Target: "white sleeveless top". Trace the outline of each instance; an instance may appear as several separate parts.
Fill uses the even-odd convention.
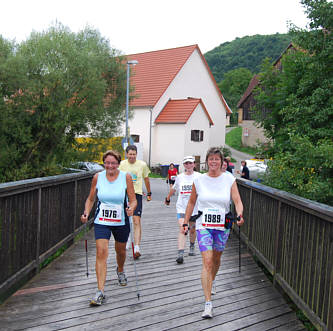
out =
[[[178,197],[176,205],[177,213],[185,213],[188,201],[192,191],[192,186],[194,179],[202,175],[198,172],[194,172],[190,175],[185,174],[187,173],[182,173],[177,176],[174,184],[173,187],[177,192],[178,193]],[[198,204],[196,204],[193,210],[193,211],[192,215],[196,215],[198,210],[197,205]]]
[[[195,188],[198,196],[197,198],[198,210],[204,213],[196,220],[196,229],[211,228],[224,231],[225,214],[227,214],[230,210],[231,192],[231,188],[236,178],[230,172],[224,172],[218,177],[211,177],[206,174],[194,179]]]

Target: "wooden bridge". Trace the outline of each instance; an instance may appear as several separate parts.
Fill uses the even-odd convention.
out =
[[[169,330],[173,329],[186,330],[202,330],[206,329],[225,330],[305,330],[303,326],[289,306],[254,262],[251,257],[243,247],[241,273],[239,273],[238,256],[238,238],[233,234],[223,257],[221,268],[218,277],[218,292],[213,298],[215,317],[211,320],[202,320],[201,315],[204,305],[204,299],[200,281],[201,259],[198,249],[195,257],[186,256],[184,265],[177,265],[175,261],[177,249],[177,224],[174,204],[169,207],[163,206],[161,201],[144,202],[142,257],[137,262],[137,269],[140,301],[137,297],[133,258],[128,256],[125,269],[129,280],[127,287],[121,287],[117,284],[114,245],[111,240],[106,288],[107,302],[100,307],[89,307],[89,301],[96,291],[96,279],[94,270],[95,254],[95,246],[92,230],[88,234],[89,270],[89,278],[86,277],[85,253],[84,240],[78,241],[59,258],[46,268],[2,305],[0,309],[1,330],[57,330],[62,329],[83,330]]]
[[[164,191],[159,196],[155,193],[153,202],[144,202],[142,256],[136,263],[140,297],[138,301],[134,269],[134,262],[129,252],[125,266],[128,282],[127,287],[120,287],[117,282],[114,243],[111,239],[106,288],[107,302],[99,307],[89,307],[89,300],[96,292],[95,261],[95,246],[93,230],[88,231],[89,277],[86,277],[86,267],[84,237],[77,241],[59,257],[6,300],[0,307],[0,330],[89,330],[93,329],[108,330],[208,330],[305,330],[304,325],[300,322],[282,294],[272,284],[254,261],[250,252],[254,252],[273,275],[274,283],[284,288],[297,304],[304,309],[321,330],[330,330],[332,308],[330,304],[332,289],[330,281],[332,262],[329,258],[332,247],[331,235],[332,231],[331,209],[313,211],[325,227],[317,236],[315,229],[310,227],[311,233],[305,232],[305,237],[311,241],[310,254],[315,254],[317,244],[321,247],[316,256],[316,267],[320,262],[322,276],[318,278],[316,268],[307,270],[311,261],[298,265],[296,256],[302,256],[301,248],[305,247],[301,236],[302,243],[293,244],[290,235],[297,234],[295,223],[290,231],[284,234],[291,217],[282,222],[286,210],[284,198],[280,195],[277,202],[272,197],[273,191],[268,188],[259,212],[255,213],[256,197],[261,187],[251,183],[240,182],[240,190],[245,207],[246,226],[242,227],[242,241],[241,268],[239,273],[237,233],[233,233],[222,258],[222,262],[218,277],[218,293],[213,296],[214,318],[210,320],[202,320],[201,315],[204,305],[204,298],[200,282],[201,258],[196,246],[196,256],[185,256],[185,264],[176,265],[178,227],[174,200],[168,208],[163,203]],[[72,193],[69,178],[59,180],[66,187],[62,190],[53,178],[47,183],[37,183],[32,194],[25,183],[4,189],[0,186],[0,220],[20,219],[14,212],[23,208],[13,208],[13,204],[25,206],[25,217],[38,218],[40,233],[35,241],[20,240],[27,247],[18,249],[19,237],[26,236],[29,227],[19,235],[10,237],[16,231],[21,231],[16,222],[7,223],[2,221],[0,229],[1,239],[1,278],[5,278],[3,272],[9,272],[8,264],[15,271],[13,261],[24,266],[2,283],[2,290],[33,270],[33,266],[39,266],[42,261],[64,243],[71,241],[78,232],[77,220],[90,184],[90,177],[86,174],[75,175]],[[312,288],[309,303],[319,311],[318,318],[296,293],[299,275],[302,275],[300,283],[305,292]],[[56,218],[66,219],[66,212],[70,213],[72,234],[66,235],[61,227],[55,225]],[[52,249],[47,248],[44,236],[57,237],[57,232],[62,232]],[[314,223],[308,214],[304,220],[298,213],[288,211],[287,215],[298,216],[302,227],[306,227],[307,222]],[[36,260],[25,266],[18,258],[14,259],[10,256],[35,256]],[[292,259],[297,266],[287,270],[288,278],[284,275],[288,259]],[[256,236],[250,230],[259,226],[265,227],[266,238],[257,227]],[[157,186],[162,181],[157,179],[152,181],[153,192],[157,192]],[[294,280],[296,291],[289,287],[289,277]],[[28,244],[41,250],[36,253],[28,250]],[[264,216],[278,223],[264,224]],[[72,198],[76,207],[69,210],[68,206]],[[290,243],[297,246],[293,252],[287,249]],[[311,277],[318,279],[317,285],[311,286]],[[55,206],[64,205],[67,209],[60,212]],[[5,226],[9,229],[5,237],[3,233]],[[9,239],[7,255],[4,248]],[[274,209],[269,199],[279,208]],[[46,202],[51,205],[46,208],[42,203]],[[292,199],[293,209],[297,203]],[[298,272],[298,268],[303,268],[303,273]],[[28,211],[30,205],[35,206]],[[327,327],[319,318],[325,321]],[[276,233],[275,228],[281,229]],[[287,257],[284,250],[289,252]]]

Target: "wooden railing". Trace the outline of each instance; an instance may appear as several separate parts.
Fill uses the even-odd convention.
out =
[[[239,189],[244,207],[244,217],[246,222],[242,228],[241,237],[248,247],[273,276],[274,285],[281,287],[319,330],[328,331],[333,331],[333,207],[314,202],[291,194],[249,181],[237,179]]]
[[[310,201],[254,182],[238,179],[237,180],[244,207],[244,217],[246,222],[242,228],[242,238],[252,252],[265,266],[273,276],[274,284],[282,288],[308,317],[319,330],[328,331],[333,330],[333,208],[328,206]],[[0,296],[2,297],[22,280],[30,277],[39,271],[40,264],[66,243],[70,243],[82,227],[79,216],[82,212],[90,187],[92,172],[71,174],[0,184]]]
[[[82,173],[69,174],[0,184],[0,298],[4,298],[21,282],[28,279],[39,271],[41,264],[61,247],[72,243],[75,236],[82,228],[80,216],[84,208],[84,204],[90,189],[91,179],[95,172],[80,172]]]

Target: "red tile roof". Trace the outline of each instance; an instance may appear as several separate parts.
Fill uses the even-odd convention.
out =
[[[206,114],[210,124],[212,125],[214,124],[204,104],[200,98],[188,98],[186,99],[172,100],[170,99],[157,117],[154,123],[187,123],[192,114],[200,103],[202,107]]]
[[[197,45],[191,45],[182,47],[135,54],[127,55],[127,60],[136,60],[140,63],[134,66],[131,66],[131,86],[134,86],[134,96],[136,97],[131,100],[130,105],[135,107],[154,106],[166,90],[181,69],[194,51],[197,49],[201,57],[205,64],[220,97],[228,113],[232,112],[226,103],[219,89],[206,61]]]

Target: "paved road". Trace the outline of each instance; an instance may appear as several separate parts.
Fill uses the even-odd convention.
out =
[[[152,194],[152,200],[155,201],[163,201],[164,203],[165,198],[167,195],[169,191],[168,192],[169,189],[165,179],[157,178],[150,178],[150,182]]]
[[[224,146],[228,148],[229,148],[231,152],[232,158],[234,158],[236,160],[235,167],[235,171],[240,170],[241,165],[241,161],[253,158],[254,156],[238,151],[227,145]],[[230,132],[231,130],[235,128],[236,127],[229,127],[227,128],[226,129],[226,133]]]

